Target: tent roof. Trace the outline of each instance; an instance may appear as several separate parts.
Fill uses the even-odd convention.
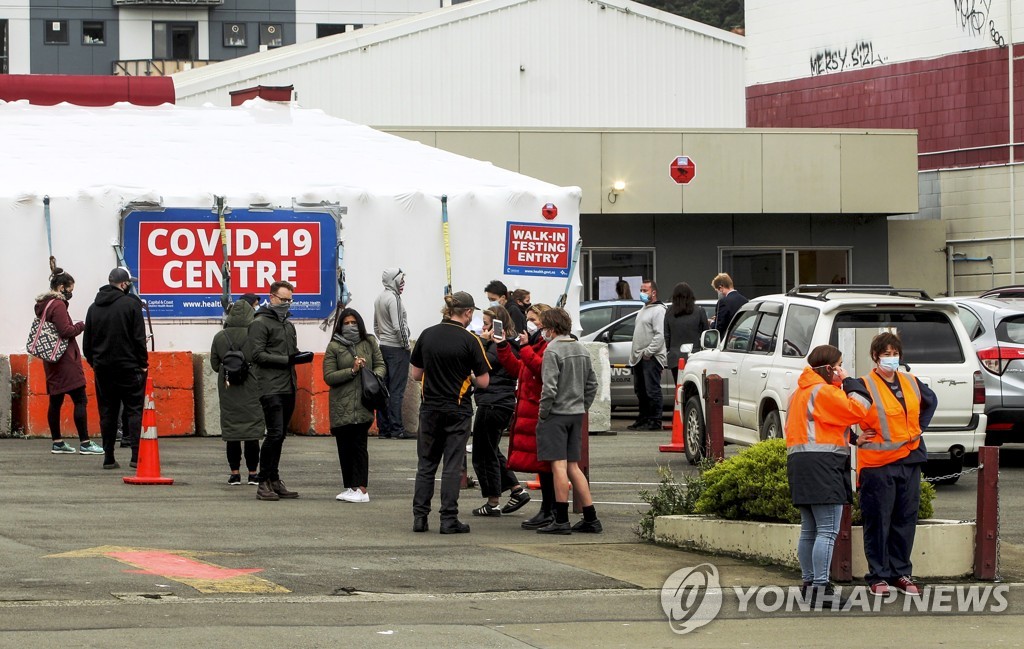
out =
[[[93,109],[71,105],[37,106],[22,102],[0,103],[0,139],[7,153],[0,162],[0,194],[8,196],[43,195],[73,197],[82,192],[97,192],[109,187],[130,188],[137,197],[150,193],[172,197],[211,194],[280,197],[295,197],[342,189],[391,196],[417,192],[438,196],[443,193],[528,191],[544,194],[553,191],[553,185],[479,161],[453,154],[311,110],[255,99],[235,108],[162,106],[150,108],[121,104]]]

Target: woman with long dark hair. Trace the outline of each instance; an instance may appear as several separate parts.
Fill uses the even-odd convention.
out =
[[[665,313],[664,332],[667,349],[667,362],[673,376],[674,382],[678,382],[678,363],[680,358],[684,358],[690,353],[681,351],[681,345],[690,345],[692,351],[700,350],[700,339],[702,332],[708,329],[708,319],[703,307],[695,305],[695,294],[687,282],[681,282],[674,287],[671,306]]]
[[[49,405],[47,417],[52,439],[51,454],[73,454],[77,450],[63,440],[61,430],[61,411],[65,396],[69,396],[74,406],[73,416],[80,443],[78,453],[103,455],[103,448],[90,440],[88,432],[86,382],[81,360],[81,351],[76,339],[84,330],[84,321],[73,322],[69,316],[68,303],[74,291],[75,281],[71,275],[58,267],[54,267],[49,279],[50,290],[37,298],[34,308],[35,315],[53,324],[59,336],[68,341],[66,352],[54,363],[43,361]]]
[[[385,363],[376,338],[366,332],[364,321],[358,312],[351,308],[344,308],[336,318],[332,338],[325,352],[323,371],[325,383],[330,386],[329,405],[331,433],[335,438],[345,490],[337,495],[336,500],[356,503],[369,502],[367,491],[368,471],[367,435],[375,414],[362,403],[362,368],[368,366],[378,378],[383,379],[385,375]]]

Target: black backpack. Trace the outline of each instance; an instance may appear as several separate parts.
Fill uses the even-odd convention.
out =
[[[229,349],[224,355],[222,359],[222,365],[224,369],[226,384],[228,387],[233,386],[240,386],[244,384],[249,375],[250,364],[246,361],[242,351],[235,349],[230,337],[228,335]]]

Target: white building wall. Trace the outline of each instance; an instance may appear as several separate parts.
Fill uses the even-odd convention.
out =
[[[198,58],[202,60],[209,59],[209,45],[208,8],[187,9],[175,8],[171,9],[129,8],[121,7],[119,11],[119,56],[120,60],[149,59],[153,58],[153,43],[152,26],[153,22],[197,22]]]
[[[301,43],[316,39],[316,24],[355,24],[367,26],[396,20],[435,9],[441,6],[439,0],[363,0],[356,2],[349,0],[296,0],[296,42]]]
[[[619,127],[744,127],[745,118],[742,38],[626,1],[622,8],[580,0],[485,0],[458,5],[390,24],[262,53],[174,75],[179,105],[229,104],[229,91],[258,85],[295,85],[300,105],[324,110],[329,114],[365,124],[414,126]]]
[[[30,0],[1,0],[0,5],[0,18],[8,20],[8,54],[9,74],[30,74]]]
[[[746,0],[747,63],[746,74],[748,86],[800,78],[876,65],[928,58],[991,47],[1010,42],[1008,12],[1012,0],[872,0],[819,0],[815,2],[781,2],[777,0]],[[1018,42],[1024,35],[1024,3],[1019,0],[1013,6],[1013,23]]]

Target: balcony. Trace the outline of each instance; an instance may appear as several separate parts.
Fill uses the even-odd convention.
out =
[[[124,6],[219,6],[224,4],[224,0],[112,0],[115,7]]]
[[[202,60],[143,60],[121,60],[112,62],[112,74],[116,76],[167,76],[179,72],[207,65],[216,61]]]

